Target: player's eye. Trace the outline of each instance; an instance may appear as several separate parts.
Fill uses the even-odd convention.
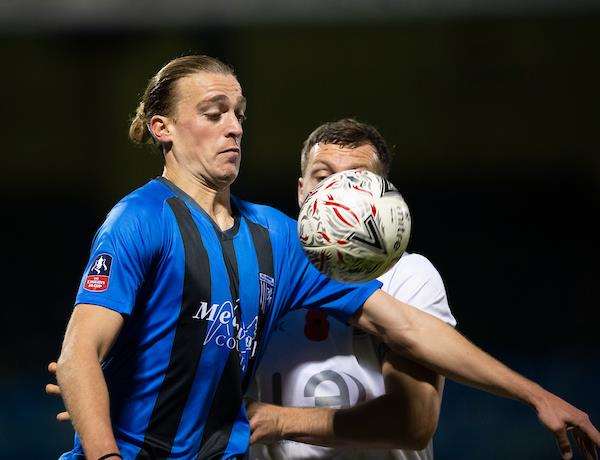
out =
[[[236,113],[236,116],[239,122],[242,123],[246,120],[247,117],[246,116],[244,113]]]
[[[320,182],[330,176],[328,175],[330,174],[320,174],[314,177],[317,182]]]
[[[204,114],[206,118],[212,121],[217,121],[221,119],[222,113],[220,112],[209,112]]]

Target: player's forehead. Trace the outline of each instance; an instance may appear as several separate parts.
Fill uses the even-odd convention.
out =
[[[307,166],[307,172],[314,171],[320,169],[328,169],[333,172],[337,172],[350,169],[355,169],[364,168],[377,173],[382,168],[374,146],[369,143],[363,144],[356,147],[325,143],[317,143],[308,151]]]
[[[179,79],[176,86],[178,104],[187,105],[196,105],[201,104],[205,105],[218,104],[245,105],[245,99],[243,95],[241,86],[234,75],[229,74],[202,72],[198,72]]]

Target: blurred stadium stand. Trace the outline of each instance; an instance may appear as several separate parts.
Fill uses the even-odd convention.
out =
[[[33,30],[60,31],[71,29],[86,30],[101,28],[193,27],[218,26],[235,26],[252,24],[293,23],[307,23],[386,22],[410,19],[451,19],[469,17],[503,16],[558,15],[596,11],[600,10],[600,4],[594,0],[490,0],[486,1],[464,0],[327,0],[282,1],[278,0],[234,0],[214,2],[189,0],[174,0],[167,2],[156,2],[149,0],[124,1],[120,0],[100,1],[76,0],[45,1],[41,0],[4,0],[0,5],[0,26],[8,30],[29,32]]]

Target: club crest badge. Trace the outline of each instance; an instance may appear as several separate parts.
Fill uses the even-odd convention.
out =
[[[259,273],[259,281],[260,293],[259,298],[260,312],[263,314],[270,309],[273,300],[274,286],[274,279],[270,276],[263,273]]]
[[[83,285],[84,289],[95,292],[102,292],[108,290],[112,259],[111,255],[102,253],[97,257],[92,264]]]

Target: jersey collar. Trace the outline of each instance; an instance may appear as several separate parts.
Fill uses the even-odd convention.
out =
[[[233,195],[230,199],[230,203],[234,220],[233,226],[223,232],[212,218],[205,210],[201,208],[195,200],[185,192],[169,180],[163,176],[159,176],[155,179],[170,189],[189,206],[194,208],[204,215],[207,220],[212,224],[218,236],[223,240],[234,238],[238,232],[240,224],[240,213]]]

